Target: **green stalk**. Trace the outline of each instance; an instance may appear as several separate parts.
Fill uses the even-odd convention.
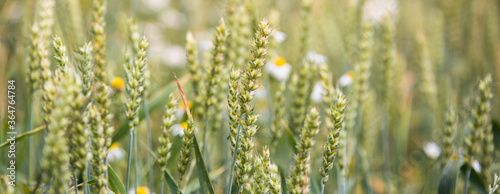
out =
[[[229,185],[227,194],[231,194],[233,180],[234,172],[235,163],[238,150],[239,141],[240,137],[241,125],[241,118],[243,117],[244,113],[242,113],[238,122],[237,134],[235,143],[235,147],[233,152],[233,156],[231,166],[229,182]]]
[[[33,93],[31,93],[30,98],[30,102],[28,112],[29,115],[28,120],[28,126],[27,131],[28,131],[32,130],[33,126],[33,97],[34,97]],[[29,183],[31,176],[30,159],[31,151],[30,146],[31,148],[31,137],[28,137],[27,145],[27,154],[28,152],[27,159],[28,163],[27,172],[27,182]],[[42,135],[42,139],[44,139],[43,137]],[[41,141],[44,142],[44,141],[45,140]]]
[[[73,179],[74,185],[75,194],[78,194],[78,190],[77,177],[77,173],[75,173],[74,176],[74,181]]]
[[[345,178],[343,177],[342,176],[341,172],[337,172],[337,176],[338,192],[340,194],[345,194]],[[342,162],[344,161],[339,161]]]
[[[149,104],[146,97],[144,97],[144,104],[145,116],[147,132],[147,142],[149,150],[152,150],[151,131],[150,127],[149,112]],[[153,189],[153,183],[152,185],[153,180],[152,167],[152,153],[150,152],[148,152],[148,178],[149,188]]]
[[[134,130],[133,138],[134,144],[134,187],[137,192],[138,187],[136,186],[138,186],[137,179],[138,175],[137,174],[137,138],[136,138],[137,136],[136,131],[138,130]]]
[[[467,194],[468,192],[468,186],[470,178],[471,172],[471,167],[468,163],[467,165],[467,168],[465,180],[464,187],[464,194]],[[472,159],[471,160],[472,162]]]
[[[128,194],[129,188],[130,172],[131,157],[133,140],[133,129],[131,129],[130,132],[129,139],[128,156],[127,168],[126,179],[126,191]]]

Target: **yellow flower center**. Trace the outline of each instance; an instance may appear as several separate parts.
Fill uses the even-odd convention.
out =
[[[354,78],[354,73],[351,71],[349,71],[345,74],[348,75],[351,79]]]
[[[119,77],[115,77],[111,82],[110,86],[115,90],[119,91],[123,91],[125,88],[125,83],[123,79]]]
[[[191,101],[187,100],[188,108],[191,109],[192,108],[192,104]],[[184,103],[179,103],[179,107],[183,109],[184,111],[185,107]]]
[[[146,187],[142,186],[138,188],[136,192],[138,194],[149,194],[149,189]]]
[[[121,147],[121,145],[119,143],[115,142],[114,144],[113,142],[109,149],[112,150],[113,149],[117,149]]]
[[[183,129],[187,129],[187,124],[188,126],[187,122],[183,122],[180,124]]]
[[[275,65],[278,66],[282,66],[286,64],[287,63],[285,59],[282,57],[276,57],[274,60]]]

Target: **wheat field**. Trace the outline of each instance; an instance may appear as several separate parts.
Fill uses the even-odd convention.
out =
[[[23,193],[145,194],[236,193],[348,194],[355,193],[466,193],[491,194],[500,192],[500,94],[500,38],[500,1],[490,0],[168,0],[2,0],[0,7],[0,194]]]

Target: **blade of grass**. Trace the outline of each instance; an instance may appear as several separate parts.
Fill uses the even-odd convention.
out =
[[[226,168],[225,167],[221,167],[221,168],[214,170],[210,172],[209,173],[210,180],[212,180],[214,181],[221,177],[221,175],[225,172]],[[188,193],[192,193],[199,189],[200,188],[199,181],[193,181],[189,183],[188,184],[185,189],[185,192]]]
[[[237,154],[238,152],[240,132],[241,130],[241,118],[242,118],[244,114],[243,112],[240,116],[240,118],[238,121],[237,133],[235,143],[235,147],[233,151],[233,155],[230,172],[230,176],[228,185],[227,194],[231,194],[233,180],[235,163]]]
[[[149,105],[148,100],[146,96],[144,96],[144,103],[145,115],[147,134],[147,139],[148,149],[150,150],[152,149],[151,132],[149,114]],[[151,152],[149,152],[148,157],[148,178],[149,188],[153,188],[153,183],[152,164],[152,157]]]
[[[182,194],[182,193],[179,189],[177,184],[172,177],[168,171],[165,171],[164,174],[165,179],[170,190],[170,193],[175,194]]]
[[[199,147],[198,142],[196,137],[194,137],[194,147],[196,158],[196,164],[199,178],[200,186],[202,193],[207,193],[214,194],[214,192],[205,164]]]
[[[471,186],[475,189],[477,193],[482,194],[486,194],[488,193],[487,188],[485,182],[479,173],[475,171],[475,169],[471,167],[471,166],[467,164],[463,164],[460,169],[462,173],[463,173],[467,176],[469,176],[468,178]],[[469,175],[466,174],[469,173]]]
[[[117,194],[126,194],[126,191],[124,186],[122,182],[113,169],[109,164],[108,167],[108,172],[109,178],[108,176],[109,188],[110,190]]]
[[[280,121],[286,130],[289,139],[292,147],[295,153],[296,152],[298,151],[296,147],[297,143],[297,140],[296,140],[294,135],[290,128],[288,126],[283,119],[280,119]]]
[[[455,188],[458,171],[459,163],[459,161],[449,161],[445,166],[443,170],[441,178],[438,189],[438,193],[441,194],[451,194],[455,193]]]
[[[30,131],[23,133],[19,135],[15,138],[16,143],[21,140],[32,135],[37,133],[44,130],[42,129],[45,129],[45,125],[42,125]],[[6,147],[6,146],[10,144],[10,141],[5,141],[4,143],[0,144],[0,148]]]

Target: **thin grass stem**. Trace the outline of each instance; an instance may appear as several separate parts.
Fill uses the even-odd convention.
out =
[[[130,130],[129,139],[128,156],[127,170],[126,177],[126,191],[128,194],[129,188],[130,172],[131,156],[132,156],[133,132],[134,131]]]
[[[136,136],[137,138],[136,130],[134,130],[133,138],[134,144],[134,187],[137,194],[138,185],[137,176],[138,178],[137,169],[137,140]]]
[[[31,137],[28,137],[27,145],[27,159],[28,163],[27,170],[27,183],[28,181],[28,184],[31,179],[31,170],[30,166],[31,162],[30,163],[31,148],[30,150],[31,144]],[[30,101],[28,113],[29,114],[28,121],[28,126],[27,131],[28,131],[32,130],[33,126],[33,99],[34,95],[32,93],[30,96]],[[42,139],[44,139],[43,137]]]
[[[152,150],[151,131],[150,127],[149,110],[149,104],[146,97],[144,97],[144,104],[145,116],[147,132],[147,139],[148,149],[151,150]],[[153,183],[152,164],[152,157],[151,152],[148,152],[148,178],[149,188],[153,188]]]
[[[467,194],[468,192],[468,186],[470,178],[471,172],[471,166],[469,165],[467,165],[467,169],[465,179],[464,187],[463,191],[464,189],[464,194]]]
[[[74,178],[73,183],[74,181],[74,186],[75,194],[78,194],[78,189],[77,178],[77,174],[75,171]]]
[[[243,112],[240,116],[240,119],[238,119],[238,125],[236,138],[234,151],[233,152],[233,156],[231,166],[230,174],[228,191],[227,194],[231,194],[233,180],[235,163],[238,150],[239,145],[238,147],[240,137],[241,125],[241,118],[242,118],[244,114]],[[240,189],[241,191],[241,188]]]

